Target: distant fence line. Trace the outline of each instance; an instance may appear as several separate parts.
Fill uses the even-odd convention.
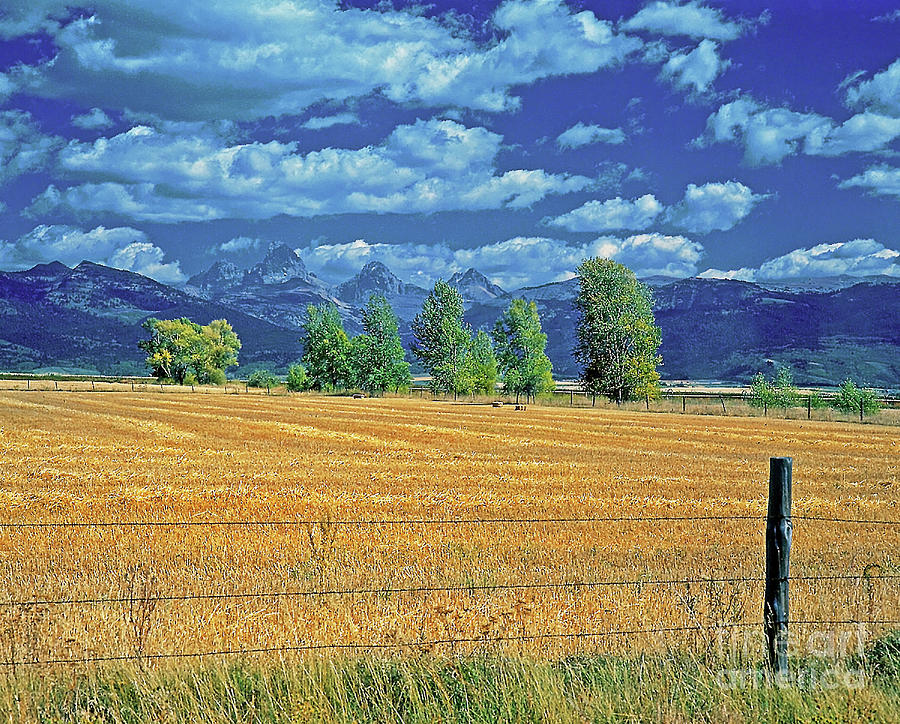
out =
[[[221,386],[166,383],[155,378],[141,377],[31,375],[26,374],[4,373],[0,375],[0,390],[15,391],[102,392],[110,393],[119,392],[177,394],[191,393],[206,394],[283,395],[292,394],[282,385],[271,387],[251,387],[246,380],[232,380]],[[641,407],[648,411],[672,412],[692,413],[729,415],[734,413],[734,403],[752,404],[749,389],[701,390],[664,388],[658,398],[647,397],[643,400],[632,400],[622,405],[626,410]],[[765,404],[758,407],[763,416],[776,415],[786,416],[789,410],[796,410],[810,420],[828,419],[833,410],[828,405],[837,395],[835,391],[800,390],[797,405],[787,407]],[[598,403],[608,408],[616,403],[576,388],[571,382],[551,393],[552,404],[577,408],[594,407]],[[428,387],[418,383],[408,388],[407,396],[412,397],[475,402],[480,400],[474,395],[432,393]],[[886,411],[900,409],[900,397],[880,397],[879,402]],[[487,398],[512,402],[516,397],[498,389],[494,395],[480,395],[481,403]],[[863,420],[868,416],[862,408],[854,413],[844,412],[838,413]],[[825,404],[825,409],[813,402],[815,398]],[[524,406],[516,402],[517,409]],[[817,413],[821,408],[825,414]]]

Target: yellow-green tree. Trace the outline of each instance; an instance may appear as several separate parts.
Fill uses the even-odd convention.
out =
[[[241,342],[229,323],[225,319],[214,320],[204,327],[184,317],[176,319],[162,320],[154,318],[147,319],[142,326],[149,334],[149,338],[140,342],[138,346],[147,353],[146,363],[155,378],[170,379],[182,385],[190,378],[202,384],[210,383],[217,384],[224,382],[226,369],[237,364],[237,353],[241,346]]]

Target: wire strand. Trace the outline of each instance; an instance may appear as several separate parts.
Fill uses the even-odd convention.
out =
[[[377,595],[392,594],[519,590],[553,590],[608,587],[620,587],[650,585],[670,585],[763,582],[764,577],[733,577],[727,578],[639,579],[548,583],[492,584],[449,586],[426,586],[348,589],[332,589],[305,591],[281,591],[234,593],[182,594],[136,597],[121,597],[70,599],[34,599],[14,601],[0,601],[0,607],[47,605],[109,604],[148,601],[180,601],[203,600],[253,599],[288,597],[343,596],[373,594]]]
[[[320,651],[325,650],[364,651],[369,650],[397,650],[405,648],[423,648],[447,645],[470,644],[482,644],[547,640],[600,638],[631,635],[653,635],[669,633],[749,628],[761,626],[758,622],[736,622],[702,626],[703,625],[590,632],[552,633],[511,636],[468,638],[452,638],[402,642],[374,643],[317,644],[217,650],[198,652],[169,652],[152,654],[99,656],[93,657],[14,661],[0,661],[0,667],[96,663],[134,661],[147,661],[217,656]],[[900,625],[900,620],[886,620],[864,621],[849,619],[845,620],[800,620],[787,622],[796,625]]]
[[[653,516],[575,517],[515,518],[415,519],[384,519],[290,520],[190,521],[72,521],[0,522],[0,528],[22,528],[155,527],[278,526],[337,525],[341,526],[450,525],[509,524],[619,522],[723,521],[732,520],[765,520],[765,515],[714,515],[710,516]]]
[[[197,658],[209,656],[329,650],[378,650],[433,647],[441,645],[478,644],[555,639],[572,639],[599,638],[626,635],[656,634],[704,630],[698,626],[682,626],[647,629],[638,629],[592,632],[550,633],[510,636],[467,638],[452,638],[402,642],[374,643],[317,644],[220,650],[199,652],[173,652],[137,655],[117,655],[77,658],[16,661],[1,661],[0,666],[71,664],[170,659],[177,658]],[[729,623],[706,627],[716,629],[754,627],[756,623]]]

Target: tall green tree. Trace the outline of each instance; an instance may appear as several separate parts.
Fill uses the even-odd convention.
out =
[[[362,319],[364,333],[353,338],[351,345],[351,351],[354,385],[371,393],[383,394],[388,389],[396,391],[408,387],[411,380],[409,364],[405,360],[405,354],[399,334],[399,320],[384,296],[373,294],[363,310]]]
[[[542,331],[540,319],[535,302],[527,302],[523,299],[514,299],[496,322],[492,332],[495,353],[505,392],[516,395],[517,403],[521,393],[531,397],[554,390],[555,386],[552,376],[552,363],[545,353],[547,337]]]
[[[214,320],[204,327],[183,316],[177,319],[164,320],[149,318],[141,325],[149,334],[149,338],[139,342],[139,347],[147,353],[146,364],[157,378],[167,378],[183,385],[190,377],[198,382],[220,384],[225,381],[225,369],[237,364],[237,353],[241,346],[241,342],[229,323],[225,319]]]
[[[498,364],[489,335],[480,329],[470,340],[468,349],[464,363],[463,374],[459,377],[456,393],[470,393],[475,392],[488,395],[495,393],[498,374]]]
[[[318,390],[346,389],[351,381],[351,368],[350,361],[351,343],[344,329],[337,307],[332,303],[316,306],[311,304],[307,308],[306,317],[302,325],[304,333],[301,339],[304,349],[302,360],[311,387]]]
[[[467,381],[466,361],[471,345],[471,333],[469,327],[463,323],[463,301],[459,291],[442,280],[438,280],[425,300],[421,311],[412,321],[412,330],[415,336],[413,352],[431,377],[429,388],[434,392],[451,392],[455,394],[466,391]]]
[[[659,394],[659,374],[657,369],[662,361],[658,352],[661,336],[652,311],[652,297],[649,289],[638,281],[631,269],[607,259],[592,258],[584,260],[577,270],[580,287],[575,303],[580,315],[577,330],[576,359],[582,367],[581,381],[588,393],[605,395],[618,402],[631,398],[654,397]]]

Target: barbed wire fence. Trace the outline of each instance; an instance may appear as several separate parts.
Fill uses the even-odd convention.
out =
[[[580,592],[589,590],[644,586],[677,587],[711,584],[766,584],[762,621],[719,621],[708,626],[718,631],[764,629],[770,668],[777,674],[786,674],[789,626],[900,626],[900,599],[892,602],[897,615],[878,618],[789,619],[787,596],[789,583],[848,582],[871,587],[874,581],[900,581],[900,574],[865,571],[858,574],[790,575],[787,567],[794,521],[875,527],[900,527],[900,520],[804,515],[790,516],[791,458],[773,458],[770,467],[769,512],[765,515],[694,515],[456,518],[352,518],[327,520],[327,525],[354,527],[436,526],[567,525],[590,523],[667,523],[741,521],[766,522],[767,564],[763,574],[747,576],[609,579],[556,582],[543,581],[439,586],[433,585],[279,590],[209,593],[142,593],[131,590],[127,596],[0,599],[0,609],[46,607],[140,606],[175,601],[183,602],[374,596],[394,594],[479,593],[534,590]],[[699,630],[697,625],[681,626],[655,626],[589,631],[523,633],[519,635],[432,638],[427,640],[352,642],[314,642],[289,645],[185,651],[138,652],[76,657],[52,657],[0,661],[0,668],[97,664],[113,662],[147,661],[302,652],[404,650],[430,650],[436,647],[559,640],[596,640],[619,637],[685,634]],[[35,530],[103,528],[155,528],[308,527],[325,523],[317,520],[259,520],[127,520],[83,521],[79,520],[0,522],[0,530]],[[783,564],[771,565],[777,557]]]
[[[664,389],[658,397],[618,404],[611,401],[603,402],[601,398],[567,384],[554,391],[548,400],[537,404],[578,409],[594,408],[601,401],[600,410],[608,408],[689,414],[754,416],[829,421],[857,421],[861,423],[875,415],[874,421],[885,424],[900,424],[894,412],[900,408],[900,398],[885,394],[878,398],[881,414],[868,410],[862,400],[858,411],[834,410],[830,405],[837,394],[833,392],[805,391],[799,394],[797,404],[786,407],[754,404],[748,390],[690,390]],[[7,376],[0,379],[0,389],[6,391],[43,392],[147,393],[177,395],[190,393],[199,395],[290,396],[295,394],[281,385],[274,387],[254,387],[241,380],[233,380],[222,386],[164,384],[159,380],[135,377],[66,379]],[[476,397],[432,394],[427,387],[417,384],[402,394],[409,398],[453,401],[459,404],[476,403]],[[490,400],[499,400],[511,405],[514,397],[497,392]],[[525,410],[527,405],[516,402],[515,410]],[[348,392],[347,397],[364,397],[361,393],[352,395]]]

